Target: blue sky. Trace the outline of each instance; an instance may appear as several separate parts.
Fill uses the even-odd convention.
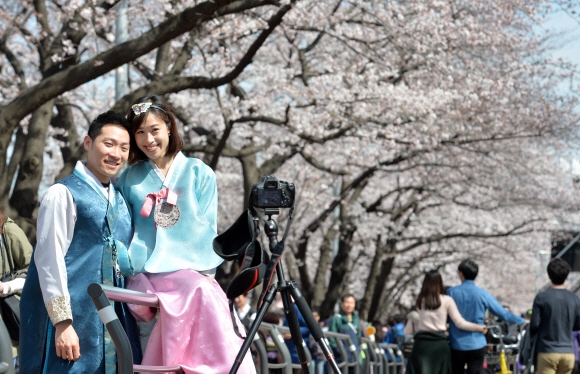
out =
[[[541,30],[551,36],[547,45],[552,48],[551,54],[553,57],[560,58],[578,65],[574,86],[579,95],[580,94],[577,90],[580,86],[580,4],[571,9],[557,5],[556,1],[552,1],[553,5],[546,18],[546,22],[541,26]],[[568,90],[571,88],[569,82],[564,86]]]

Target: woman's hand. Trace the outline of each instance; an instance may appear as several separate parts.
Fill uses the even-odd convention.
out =
[[[72,325],[71,321],[68,321],[57,324],[56,327],[55,341],[56,349],[56,355],[64,360],[75,361],[80,357],[80,349],[78,336]]]

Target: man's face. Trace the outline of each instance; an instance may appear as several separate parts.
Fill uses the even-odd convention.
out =
[[[109,183],[112,176],[116,175],[127,160],[129,153],[129,145],[130,140],[129,133],[122,127],[115,125],[104,125],[101,132],[94,140],[87,135],[84,139],[84,147],[87,152],[87,168],[103,183]]]
[[[345,298],[344,299],[341,303],[341,308],[345,314],[350,314],[354,311],[356,303],[355,298],[351,296]]]
[[[313,311],[312,314],[313,314],[313,318],[318,322],[320,320],[320,316],[318,312],[317,311]]]
[[[242,308],[246,305],[248,297],[243,295],[240,295],[234,299],[234,302],[237,308]]]

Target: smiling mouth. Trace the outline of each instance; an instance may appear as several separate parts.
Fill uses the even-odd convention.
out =
[[[148,147],[144,147],[148,152],[152,152],[156,151],[159,147],[156,145],[154,146]]]
[[[117,167],[121,164],[117,161],[104,161],[105,164],[112,167]]]

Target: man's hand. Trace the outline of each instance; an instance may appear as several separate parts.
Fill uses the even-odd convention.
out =
[[[55,346],[56,344],[56,355],[64,360],[75,361],[80,357],[80,351],[79,340],[76,332],[72,326],[72,322],[63,322],[56,325]]]

